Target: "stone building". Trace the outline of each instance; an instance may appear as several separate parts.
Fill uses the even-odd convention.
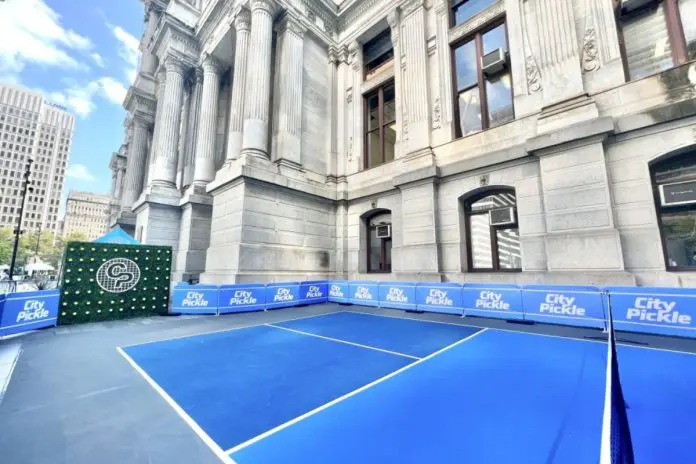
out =
[[[110,203],[111,197],[106,195],[97,194],[89,192],[81,192],[71,190],[68,194],[62,231],[63,236],[67,236],[74,233],[79,232],[84,233],[89,241],[103,236],[108,230]]]
[[[696,286],[696,21],[696,0],[345,0],[336,4],[329,0],[147,0],[139,74],[124,103],[128,113],[124,145],[111,161],[115,180],[113,222],[129,229],[144,243],[171,245],[175,251],[174,280],[200,275],[201,282],[224,283],[319,278],[620,284]]]

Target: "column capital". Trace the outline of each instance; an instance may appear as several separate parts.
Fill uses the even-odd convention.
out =
[[[393,10],[387,15],[387,21],[391,29],[398,28],[398,26],[400,18],[400,12],[398,7]]]
[[[144,128],[148,129],[151,124],[150,122],[138,115],[137,115],[133,117],[132,122],[131,122],[134,128]]]
[[[359,42],[353,40],[348,47],[348,51],[350,63],[354,71],[359,70],[361,64],[360,61],[360,53],[359,53],[361,46]]]
[[[187,66],[182,60],[173,56],[167,56],[164,61],[164,66],[168,74],[170,72],[182,75],[186,72]]]
[[[302,39],[307,30],[305,26],[301,23],[300,19],[293,14],[288,12],[279,22],[276,29],[278,33],[282,33],[287,31],[292,33]]]
[[[157,82],[160,86],[166,82],[166,71],[164,67],[165,66],[160,66],[156,76],[157,78]]]
[[[342,46],[337,49],[338,57],[338,58],[340,62],[348,64],[349,53],[348,52],[348,47],[345,45]]]
[[[241,8],[234,20],[234,26],[237,32],[248,31],[250,30],[251,18],[249,10],[245,8]]]
[[[340,58],[339,55],[340,51],[335,46],[331,45],[328,49],[328,61],[332,64],[337,64]]]
[[[202,61],[202,65],[203,73],[209,74],[207,73],[219,75],[222,67],[219,60],[213,56],[209,54],[205,54]]]
[[[278,9],[276,2],[272,0],[251,0],[250,5],[252,13],[259,10],[267,12],[269,15],[274,16]]]

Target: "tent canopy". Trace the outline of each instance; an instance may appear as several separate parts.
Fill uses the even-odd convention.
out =
[[[138,241],[118,226],[103,236],[94,240],[93,243],[100,243],[123,244],[140,245],[140,242]]]

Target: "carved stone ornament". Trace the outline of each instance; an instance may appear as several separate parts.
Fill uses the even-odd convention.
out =
[[[249,11],[246,9],[241,9],[234,20],[234,26],[237,32],[244,31],[250,31],[250,26],[251,20]]]
[[[449,42],[455,41],[464,36],[469,34],[487,24],[495,20],[500,16],[505,14],[504,2],[499,1],[467,21],[449,30]]]
[[[400,8],[404,17],[410,14],[416,10],[420,7],[424,5],[424,4],[423,0],[407,0]]]
[[[584,36],[582,54],[582,63],[584,72],[589,72],[597,70],[600,66],[599,55],[597,44],[597,35],[594,28],[588,28]]]
[[[213,55],[207,54],[203,57],[202,66],[204,73],[219,74],[221,69],[221,64],[218,59],[216,59]]]
[[[541,77],[540,72],[535,59],[532,55],[528,55],[525,60],[526,76],[528,89],[530,94],[538,92],[542,90]]]
[[[406,141],[407,139],[408,141],[408,127],[409,123],[408,112],[407,107],[405,102],[403,103],[402,104],[402,112],[403,116],[402,121],[402,140]]]
[[[438,95],[434,101],[433,107],[432,124],[432,129],[437,129],[441,128],[441,112],[440,99]]]
[[[272,16],[275,14],[276,8],[275,4],[270,0],[251,0],[250,5],[251,3],[251,11],[261,10],[266,12]]]
[[[353,139],[352,135],[348,137],[346,144],[346,153],[347,159],[348,161],[352,161],[352,157],[353,153],[352,154],[353,148]]]
[[[346,101],[347,103],[351,103],[353,98],[353,91],[352,87],[350,87],[346,89]]]
[[[166,69],[167,73],[175,73],[183,75],[186,69],[186,64],[181,60],[175,57],[170,56],[166,58],[164,65]]]
[[[286,15],[283,19],[280,25],[280,30],[290,32],[301,38],[305,35],[306,29],[301,23],[299,19],[293,15]]]

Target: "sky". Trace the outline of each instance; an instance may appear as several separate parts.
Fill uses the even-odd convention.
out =
[[[144,10],[140,0],[0,0],[0,82],[17,84],[42,93],[47,100],[65,107],[76,116],[75,129],[63,196],[71,189],[108,194],[111,184],[111,172],[108,166],[111,154],[119,148],[123,140],[125,111],[122,105],[128,87],[135,77],[139,56],[138,46],[144,25]]]

